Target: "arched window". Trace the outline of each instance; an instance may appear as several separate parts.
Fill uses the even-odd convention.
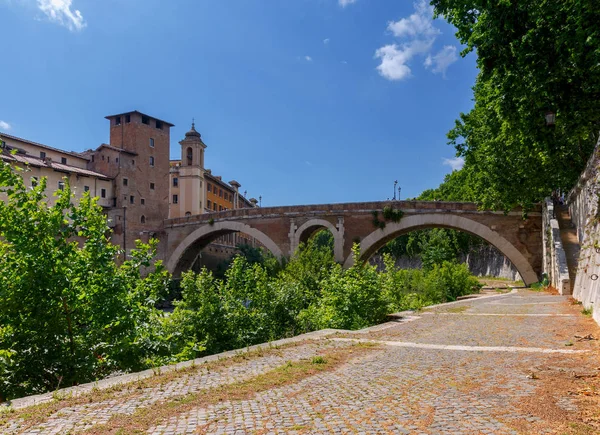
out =
[[[142,215],[141,218],[141,223],[144,224],[146,223],[146,219],[144,215]]]
[[[187,217],[191,216],[191,211],[190,213],[189,211],[185,213],[186,218]]]
[[[193,155],[192,148],[190,147],[188,147],[186,153],[187,159],[187,163],[188,165],[192,165]]]

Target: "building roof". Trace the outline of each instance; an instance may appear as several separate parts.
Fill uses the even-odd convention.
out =
[[[150,118],[160,121],[164,124],[170,126],[168,127],[172,127],[175,125],[150,115],[145,114],[136,110],[132,110],[134,111],[130,111],[117,114],[113,115],[105,116],[105,119],[109,119],[113,118],[117,116],[121,116],[134,113],[149,117]]]
[[[19,141],[43,148],[53,151],[62,153],[70,155],[74,157],[80,158],[80,159],[89,161],[90,159],[80,153],[62,150],[57,148],[46,145],[25,139],[8,134],[0,132],[0,138],[7,138]]]
[[[102,144],[95,150],[97,151],[101,149],[101,148],[105,148],[116,151],[125,153],[136,156],[138,153],[125,149],[116,147],[106,144]]]
[[[15,155],[6,150],[2,150],[0,154],[1,159],[8,162],[15,162],[37,167],[45,167],[59,172],[72,173],[82,176],[87,176],[105,179],[111,179],[103,174],[93,171],[69,165],[67,165],[55,162],[49,159],[43,161],[41,158],[25,154],[16,153]]]

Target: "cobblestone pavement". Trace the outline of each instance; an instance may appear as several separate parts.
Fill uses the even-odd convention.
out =
[[[581,307],[570,305],[565,297],[523,291],[497,298],[469,300],[424,311],[415,321],[387,324],[370,333],[339,334],[335,337],[390,342],[380,348],[350,360],[333,371],[325,371],[296,383],[258,393],[248,400],[229,401],[179,412],[175,409],[168,420],[146,430],[152,435],[197,434],[281,434],[286,433],[343,434],[490,434],[595,433],[587,432],[565,431],[563,423],[581,411],[576,396],[569,395],[559,379],[565,379],[568,371],[598,370],[599,345],[595,340],[578,341],[575,337],[591,333],[598,337],[600,331],[591,320],[580,313]],[[201,371],[178,378],[160,388],[150,388],[135,396],[127,390],[116,395],[109,401],[61,410],[41,425],[24,433],[70,433],[104,422],[117,413],[132,413],[138,408],[174,397],[265,373],[286,361],[310,357],[323,349],[350,345],[347,341],[324,340],[317,344],[307,344],[282,350],[280,355],[257,357],[233,365],[218,373]],[[392,343],[464,346],[466,350],[434,348],[398,347]],[[571,353],[512,352],[522,347],[566,351]],[[569,391],[584,387],[586,380],[571,375]],[[477,349],[480,346],[494,346],[492,350]],[[12,433],[20,433],[15,421]]]
[[[24,431],[21,428],[22,424],[18,421],[13,422],[10,427],[0,428],[2,433],[13,434],[22,433],[35,434],[56,434],[69,433],[87,429],[92,426],[105,423],[113,416],[117,414],[133,414],[136,410],[173,397],[180,396],[249,379],[274,369],[286,363],[287,361],[313,357],[325,349],[337,347],[349,347],[351,343],[339,343],[328,341],[321,341],[282,349],[273,355],[253,357],[222,369],[208,369],[201,367],[192,374],[183,374],[170,382],[147,388],[128,388],[115,392],[110,400],[89,403],[63,408],[48,417],[44,423]]]

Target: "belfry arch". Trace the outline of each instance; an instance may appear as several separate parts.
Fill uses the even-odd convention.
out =
[[[398,223],[388,222],[383,230],[379,229],[373,231],[360,241],[360,261],[366,261],[389,241],[401,235],[412,231],[429,228],[445,228],[459,230],[479,237],[494,246],[505,256],[509,259],[518,271],[527,286],[538,281],[538,277],[528,260],[516,247],[498,233],[489,227],[468,218],[456,215],[436,213],[437,214],[418,214],[405,217]],[[343,267],[347,268],[354,264],[354,259],[351,253],[345,260]]]
[[[281,259],[283,256],[281,249],[274,243],[272,239],[262,232],[246,224],[240,222],[224,221],[220,221],[213,224],[205,224],[198,228],[186,237],[175,249],[167,261],[167,268],[172,275],[190,267],[184,263],[190,263],[194,260],[189,256],[199,251],[210,242],[220,236],[231,233],[238,232],[244,233],[254,238],[270,251],[276,258]]]

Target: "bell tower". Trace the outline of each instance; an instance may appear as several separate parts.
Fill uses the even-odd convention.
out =
[[[196,131],[194,122],[192,122],[192,128],[185,134],[185,138],[179,142],[181,146],[181,165],[179,171],[179,184],[181,200],[180,203],[180,216],[186,216],[188,213],[194,215],[203,213],[206,205],[206,200],[204,192],[204,152],[207,146],[203,143],[200,133]]]

